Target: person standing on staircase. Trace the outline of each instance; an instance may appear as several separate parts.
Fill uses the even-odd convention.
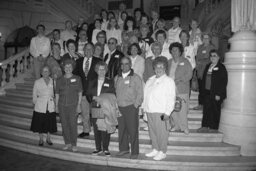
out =
[[[144,91],[144,100],[142,104],[143,113],[147,116],[149,131],[149,135],[152,143],[153,150],[145,155],[147,157],[153,157],[154,160],[161,160],[166,158],[167,147],[169,134],[169,117],[172,112],[174,108],[175,98],[175,84],[173,79],[167,76],[168,65],[168,61],[165,57],[161,56],[162,57],[156,57],[153,62],[153,67],[155,74],[148,79],[145,86]],[[168,118],[168,122],[163,120]]]
[[[203,101],[204,101],[203,97],[203,93],[202,80],[204,71],[207,64],[211,62],[210,61],[209,52],[213,49],[215,49],[215,47],[211,42],[211,37],[209,33],[203,33],[202,38],[203,44],[198,47],[196,58],[196,66],[195,71],[196,69],[196,75],[198,82],[199,93],[198,98],[198,106],[197,106],[192,109],[197,110],[202,110],[203,108]]]
[[[41,24],[38,24],[36,28],[38,33],[36,37],[34,37],[31,39],[30,48],[30,53],[33,57],[34,61],[33,62],[34,66],[34,70],[35,78],[38,79],[41,77],[40,72],[42,67],[43,67],[45,60],[49,55],[50,54],[51,46],[50,39],[45,36],[45,26]]]
[[[121,71],[115,78],[115,83],[117,102],[120,111],[122,116],[118,118],[118,127],[119,149],[119,153],[117,153],[117,156],[123,156],[130,153],[129,148],[129,141],[131,145],[131,152],[130,159],[137,159],[139,154],[139,140],[138,136],[139,124],[139,115],[138,117],[139,107],[143,100],[143,82],[141,78],[131,69],[132,65],[132,60],[126,56],[121,58],[120,63],[121,67]]]
[[[103,110],[99,103],[96,102],[100,100],[99,96],[102,94],[107,93],[115,95],[114,80],[105,77],[108,68],[106,63],[102,61],[99,61],[95,66],[95,70],[97,74],[97,77],[90,81],[88,85],[88,90],[87,88],[86,96],[92,108],[92,123],[94,131],[94,134],[96,149],[97,150],[93,151],[92,155],[97,155],[103,153],[103,151],[106,156],[110,156],[110,153],[108,148],[110,140],[110,136],[111,134],[112,133],[108,132],[107,125],[110,124],[105,122],[105,118],[101,118],[95,117],[95,112],[96,114],[100,111],[98,110]]]
[[[187,115],[189,110],[189,101],[190,85],[190,81],[192,77],[192,67],[189,61],[183,56],[184,50],[183,46],[181,43],[175,42],[170,45],[169,50],[173,57],[169,62],[169,76],[174,80],[176,85],[177,91],[176,95],[182,99],[182,106],[180,111],[178,112],[173,112],[171,116],[174,122],[173,121],[174,127],[170,130],[173,131],[181,131],[185,133],[185,134],[189,134]]]
[[[203,112],[202,127],[198,129],[198,132],[217,132],[219,127],[220,118],[221,112],[221,105],[223,101],[226,97],[226,90],[228,79],[227,71],[225,66],[220,62],[220,58],[219,54],[216,49],[214,49],[209,52],[211,62],[207,65],[204,71],[202,82],[203,94],[204,99],[203,104]]]
[[[75,66],[75,61],[71,60],[72,59],[68,59],[64,61],[63,65],[65,74],[59,79],[57,81],[55,94],[56,92],[56,112],[58,112],[60,116],[62,128],[63,137],[64,139],[65,145],[62,150],[68,150],[70,147],[74,153],[75,152],[78,151],[77,146],[77,115],[78,111],[81,111],[82,89],[82,85],[81,80],[79,76],[73,75],[72,71]]]
[[[42,78],[36,80],[34,84],[33,91],[33,98],[34,110],[30,129],[31,131],[40,133],[39,134],[39,146],[44,146],[43,133],[47,133],[47,136],[46,141],[48,145],[52,145],[53,144],[51,141],[50,137],[50,133],[58,132],[57,131],[56,117],[55,110],[54,97],[53,84],[53,80],[50,76],[50,69],[48,66],[44,66],[41,71],[42,77]]]
[[[61,38],[64,42],[64,47],[66,53],[67,51],[67,44],[66,44],[69,39],[76,40],[77,34],[73,29],[72,31],[72,21],[68,20],[65,22],[65,30],[62,31],[60,35]]]
[[[88,100],[86,97],[86,93],[88,89],[88,85],[90,81],[96,78],[97,78],[97,74],[94,69],[96,64],[100,61],[102,61],[101,59],[94,57],[93,58],[94,50],[94,45],[91,43],[86,43],[84,47],[84,57],[77,60],[76,63],[76,67],[73,72],[73,73],[81,78],[82,82],[83,90],[81,104],[81,113],[83,124],[83,132],[79,134],[79,137],[82,138],[86,136],[89,136],[90,130],[91,132],[90,112],[90,103],[89,105]]]

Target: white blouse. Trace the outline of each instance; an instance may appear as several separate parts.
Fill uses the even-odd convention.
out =
[[[120,29],[114,29],[108,30],[109,29],[106,30],[107,42],[111,37],[112,39],[112,37],[117,39],[117,44],[120,45],[121,45],[122,42],[121,31]]]
[[[144,100],[142,104],[142,109],[143,107],[144,112],[153,113],[162,113],[168,115],[169,117],[174,108],[175,100],[176,96],[175,89],[175,84],[172,78],[168,77],[166,74],[157,79],[155,75],[151,77],[150,77],[146,83],[144,90]]]
[[[33,103],[35,104],[34,109],[36,112],[45,113],[46,113],[47,109],[50,112],[54,112],[55,110],[54,97],[53,84],[53,80],[50,78],[48,85],[46,83],[43,78],[39,78],[41,79],[36,80],[34,84],[33,91]]]
[[[197,48],[194,46],[190,44],[190,45],[185,47],[184,50],[184,56],[190,63],[192,67],[193,70],[196,66],[196,62],[195,59]]]

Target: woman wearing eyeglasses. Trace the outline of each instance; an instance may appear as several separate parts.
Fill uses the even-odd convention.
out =
[[[103,53],[102,51],[103,55],[103,58],[109,51],[106,39],[106,32],[105,31],[101,31],[97,34],[96,39],[97,41],[95,45],[97,44],[97,43],[101,45],[102,47]]]
[[[226,97],[226,88],[228,80],[227,71],[225,67],[220,61],[220,57],[217,51],[217,50],[214,49],[209,52],[210,56],[210,61],[211,61],[206,67],[204,71],[202,82],[203,94],[204,98],[203,105],[203,112],[202,127],[197,131],[200,132],[217,132],[219,127],[220,118],[221,112],[221,105],[223,101]]]

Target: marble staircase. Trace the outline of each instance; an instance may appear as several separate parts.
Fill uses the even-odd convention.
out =
[[[153,170],[233,170],[252,170],[256,169],[256,157],[246,157],[240,156],[240,147],[222,142],[223,137],[223,133],[197,133],[195,130],[201,126],[202,111],[198,111],[192,110],[193,106],[197,106],[197,94],[192,92],[191,96],[190,111],[188,115],[190,134],[186,135],[180,132],[171,132],[169,137],[167,157],[164,161],[155,161],[150,158],[146,158],[144,154],[150,151],[151,147],[148,132],[142,129],[147,124],[140,119],[140,128],[139,132],[140,146],[140,154],[138,160],[132,160],[127,157],[120,158],[114,157],[118,150],[118,136],[117,132],[111,135],[111,140],[109,148],[111,153],[111,157],[106,157],[102,155],[92,157],[91,152],[95,149],[93,131],[88,138],[78,138],[78,152],[74,153],[70,151],[62,151],[63,143],[62,131],[58,116],[57,119],[58,132],[52,135],[53,146],[44,145],[43,147],[38,147],[38,135],[29,130],[33,111],[32,96],[33,79],[27,78],[24,83],[16,83],[16,88],[6,90],[6,95],[0,97],[0,145],[22,151],[44,156],[77,162],[119,167],[134,168]],[[78,125],[78,133],[82,132],[82,126]]]

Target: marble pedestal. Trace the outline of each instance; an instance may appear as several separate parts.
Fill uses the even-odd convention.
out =
[[[233,37],[229,40],[231,44],[230,52],[226,53],[225,58],[225,65],[227,69],[228,73],[227,100],[225,100],[224,105],[222,111],[220,123],[220,132],[224,133],[224,137],[223,141],[232,144],[241,146],[241,155],[248,156],[256,156],[256,33],[249,31],[240,31],[235,33]]]

